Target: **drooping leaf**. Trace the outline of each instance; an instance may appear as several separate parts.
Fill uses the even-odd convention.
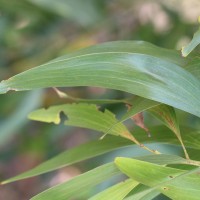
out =
[[[62,112],[66,115],[68,119],[66,120],[65,120],[64,124],[67,125],[79,127],[86,128],[98,131],[105,133],[110,126],[117,123],[117,119],[115,118],[114,114],[107,110],[103,112],[99,110],[98,111],[97,105],[80,103],[81,104],[67,104],[55,106],[51,106],[50,108],[37,110],[29,114],[29,118],[33,120],[36,120],[44,122],[53,122],[56,124],[60,123],[61,119],[60,118],[60,113]],[[123,124],[118,124],[115,128],[114,127],[110,133],[110,134],[117,135],[119,135],[126,138],[131,138],[132,136],[127,129]]]
[[[134,116],[142,112],[151,108],[160,104],[161,103],[157,102],[147,99],[140,97],[135,97],[137,98],[127,100],[127,102],[124,102],[127,104],[128,108],[128,110],[117,123],[114,124],[110,127],[109,128],[106,133],[109,133],[116,125],[121,123]]]
[[[42,163],[34,168],[16,176],[8,179],[2,182],[1,183],[1,184],[5,184],[16,181],[46,173],[63,167],[68,166],[87,159],[112,151],[118,148],[125,147],[129,146],[134,144],[131,141],[116,137],[110,136],[108,137],[107,137],[102,140],[94,141],[86,143],[72,149],[65,151],[62,153],[45,162]],[[186,163],[188,162],[184,159],[180,157],[173,155],[167,155],[161,154],[159,155],[153,155],[138,157],[136,158],[139,159],[144,160],[150,162],[160,164],[171,164]]]
[[[147,110],[153,107],[160,105],[160,103],[158,102],[143,98],[139,97],[136,97],[136,98],[130,101],[129,100],[130,108],[128,110],[119,121],[120,123],[123,122],[128,119],[137,114]]]
[[[122,138],[116,137],[110,135],[106,137],[102,140],[94,141],[87,143],[66,151],[60,154],[28,171],[6,180],[0,184],[5,184],[19,180],[39,175],[45,173],[79,162],[114,150],[118,148],[125,147],[133,145],[132,141],[127,140]],[[179,143],[170,130],[162,126],[158,126],[160,127],[149,128],[152,133],[152,137],[148,138],[145,134],[143,134],[141,130],[136,130],[135,134],[139,141],[146,143],[151,143],[156,142],[170,144],[177,144]],[[200,141],[200,132],[196,131],[192,132],[186,129],[182,134],[185,144],[189,149],[192,153],[191,154],[194,159],[200,160]],[[178,157],[174,155],[168,156],[162,154],[154,156],[154,155],[146,157],[141,157],[141,159],[150,162],[160,164],[168,164],[189,163],[185,159]]]
[[[200,178],[199,173],[200,169],[199,167],[195,169],[188,171],[167,167],[161,166],[159,165],[133,159],[125,158],[116,158],[115,162],[121,171],[133,179],[143,184],[156,189],[165,195],[175,200],[181,199],[185,199],[198,200],[200,193]]]
[[[107,43],[95,46],[61,57],[50,62],[17,75],[5,81],[1,82],[0,87],[0,93],[4,93],[10,90],[14,90],[18,91],[23,90],[30,90],[38,88],[51,87],[92,86],[103,87],[127,92],[153,100],[170,105],[200,117],[200,95],[200,81],[181,67],[186,62],[176,51],[166,50],[155,46],[145,42],[127,42],[115,42]]]
[[[108,199],[123,200],[126,196],[132,189],[138,185],[138,182],[135,181],[131,179],[126,179],[128,180],[119,183],[105,190],[90,198],[88,199],[91,200],[104,200]]]
[[[181,144],[183,148],[186,158],[189,159],[189,156],[183,142],[181,135],[179,126],[176,115],[175,111],[173,107],[162,104],[159,105],[154,107],[148,110],[148,111],[161,121],[170,129],[174,132]]]
[[[32,169],[14,177],[8,179],[2,182],[1,184],[5,184],[19,180],[35,176],[49,172],[63,167],[68,166],[87,159],[115,150],[115,149],[128,146],[133,145],[132,141],[127,140],[122,138],[119,139],[118,137],[117,137],[110,136],[106,137],[102,140],[92,141],[73,148],[65,151],[50,159],[45,162],[44,162]]]
[[[61,111],[69,118],[63,123],[66,125],[79,127],[86,128],[102,132],[107,135],[108,131],[107,131],[113,124],[117,124],[109,133],[113,135],[120,136],[128,139],[132,141],[143,148],[153,153],[160,153],[158,152],[150,149],[144,145],[139,142],[128,130],[122,123],[116,123],[119,121],[115,118],[114,114],[107,110],[103,112],[100,111],[96,106],[97,105],[80,103],[81,104],[67,104],[63,105],[53,106],[48,109],[42,109],[32,112],[29,116],[30,119],[37,120],[45,122],[53,122],[57,124],[60,123],[60,115]]]
[[[154,142],[170,144],[179,144],[179,142],[174,135],[173,132],[163,126],[156,126],[154,127],[149,127],[151,134],[152,132],[152,137],[148,138],[145,134],[142,134],[143,131],[139,130],[135,130],[134,134],[136,138],[140,141],[144,143],[150,143]],[[185,127],[182,127],[182,136],[185,146],[188,148],[200,149],[200,131],[199,131]]]
[[[30,199],[33,200],[46,200],[48,199],[59,200],[74,199],[82,196],[82,195],[85,191],[90,189],[100,183],[116,175],[122,174],[121,173],[113,163],[109,163],[89,171],[70,180],[66,182],[62,183],[43,192],[39,194],[32,198]]]
[[[198,29],[198,30],[194,35],[190,43],[188,44],[184,47],[183,47],[181,51],[182,51],[182,55],[185,57],[189,55],[195,48],[196,46],[200,44],[200,29]]]

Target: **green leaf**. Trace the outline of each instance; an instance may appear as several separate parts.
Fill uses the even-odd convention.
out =
[[[87,190],[104,181],[116,175],[122,174],[121,173],[112,162],[108,164],[104,165],[89,171],[72,179],[68,181],[51,188],[39,194],[32,198],[30,199],[33,200],[46,200],[48,199],[59,200],[74,199],[78,197],[81,197],[83,193]]]
[[[134,193],[124,199],[125,200],[152,200],[152,199],[160,194],[160,192],[155,189],[147,187],[147,186],[140,184],[132,190],[131,193]]]
[[[115,161],[116,164],[123,173],[135,180],[143,184],[156,189],[165,195],[175,200],[181,199],[185,199],[198,200],[200,193],[200,178],[199,173],[200,169],[199,167],[195,169],[188,171],[167,167],[162,166],[146,162],[133,159],[125,158],[116,158]]]
[[[87,48],[71,54],[61,57],[50,62],[17,75],[5,81],[1,82],[0,87],[0,93],[4,93],[10,90],[14,90],[18,91],[23,90],[30,90],[38,88],[53,87],[89,86],[95,86],[119,90],[137,95],[149,99],[170,105],[200,117],[200,81],[181,67],[186,61],[175,51],[162,49],[145,42],[123,41],[125,42],[115,42],[107,43]]]
[[[134,98],[136,99],[130,100],[126,103],[132,104],[131,105],[130,109],[122,116],[122,117],[117,123],[112,125],[112,127],[108,130],[110,131],[113,127],[119,123],[121,123],[125,121],[135,115],[151,108],[160,104],[161,103],[157,102],[147,99],[139,97]]]
[[[87,159],[112,151],[118,148],[125,147],[129,146],[134,144],[131,141],[116,137],[110,136],[108,136],[102,140],[92,141],[69,150],[63,152],[63,153],[59,154],[51,159],[44,162],[34,168],[16,176],[8,179],[2,182],[1,183],[1,184],[5,184],[31,177],[46,173],[63,167],[68,166]],[[137,159],[145,160],[149,162],[160,164],[171,164],[186,163],[188,162],[184,159],[180,157],[173,155],[167,155],[161,154],[159,155],[155,155],[138,157]]]
[[[122,138],[111,136],[107,136],[102,140],[92,141],[74,148],[66,151],[44,162],[32,169],[28,171],[6,180],[0,184],[5,184],[16,181],[46,173],[63,167],[68,166],[87,159],[112,151],[118,148],[134,145],[133,142]],[[162,126],[151,128],[149,130],[153,133],[151,138],[148,138],[141,130],[135,131],[136,137],[142,142],[148,143],[159,142],[169,144],[178,144],[178,142],[170,130]],[[200,132],[196,131],[192,132],[186,129],[182,134],[186,147],[190,148],[193,152],[195,159],[200,159],[199,155],[200,145]],[[161,164],[170,164],[187,163],[187,161],[180,157],[174,155],[170,155],[172,156],[160,154],[162,155],[143,156],[145,157],[136,158],[143,160],[154,163]]]
[[[5,184],[19,180],[32,177],[35,176],[49,172],[63,167],[68,166],[87,159],[106,153],[114,150],[118,148],[133,145],[133,142],[125,139],[111,136],[108,136],[102,140],[92,141],[73,148],[65,151],[50,159],[45,162],[42,163],[34,168],[19,175],[8,179],[2,182],[1,184]]]
[[[182,55],[185,57],[189,54],[194,50],[196,46],[200,44],[200,28],[194,35],[190,43],[186,45],[186,46],[182,48]]]
[[[173,144],[177,144],[179,143],[175,137],[174,136],[173,132],[172,132],[167,128],[166,128],[163,126],[156,126],[154,127],[149,127],[151,134],[152,132],[152,137],[148,138],[144,133],[144,132],[139,129],[134,132],[135,137],[141,142],[148,143],[158,142],[159,143]],[[185,146],[191,148],[196,149],[200,149],[200,131],[194,130],[192,128],[192,130],[185,127],[182,127],[182,136]]]
[[[55,124],[59,124],[61,120],[60,117],[60,113],[62,112],[67,116],[67,120],[65,120],[64,124],[66,125],[79,127],[86,128],[98,131],[105,133],[110,126],[117,123],[117,119],[115,118],[114,114],[107,110],[103,112],[99,111],[96,105],[80,103],[81,104],[67,104],[55,106],[51,106],[50,108],[37,110],[29,114],[29,119],[36,120],[44,122],[54,122]],[[126,138],[131,138],[132,136],[127,129],[123,124],[119,124],[109,132],[111,133],[109,134],[118,135],[119,135]]]
[[[157,106],[156,106],[148,110],[148,111],[161,121],[170,129],[174,132],[181,144],[185,154],[186,158],[189,159],[189,156],[182,140],[179,126],[176,115],[175,111],[173,107],[162,104]]]
[[[138,185],[138,182],[135,181],[131,179],[127,179],[126,181],[119,183],[105,190],[90,198],[88,199],[91,200],[104,200],[108,199],[123,200],[132,189]]]
[[[189,56],[188,57],[188,61],[187,63],[184,67],[184,69],[188,71],[194,76],[199,79],[200,79],[200,69],[199,65],[200,63],[200,59],[199,55],[191,55]]]
[[[127,103],[132,99],[118,99],[120,100],[113,99],[90,99],[76,98],[72,96],[67,94],[68,93],[63,92],[60,90],[56,88],[53,88],[54,90],[60,98],[64,98],[70,100],[74,102],[81,103],[96,104],[114,104],[123,103]]]

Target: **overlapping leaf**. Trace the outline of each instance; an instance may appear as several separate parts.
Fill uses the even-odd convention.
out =
[[[117,184],[112,187],[111,187],[96,195],[90,198],[89,200],[104,200],[108,199],[123,200],[129,192],[139,184],[139,183],[131,179],[127,179],[127,180]]]
[[[60,113],[63,112],[67,117],[68,119],[63,123],[66,125],[74,126],[79,127],[86,128],[99,131],[105,133],[110,126],[117,123],[117,119],[115,118],[114,114],[107,110],[103,112],[99,110],[98,111],[97,105],[80,103],[81,104],[67,104],[55,106],[51,106],[50,108],[37,110],[32,112],[29,116],[30,119],[45,122],[53,122],[56,124],[60,123],[61,119],[60,117]],[[123,124],[119,124],[109,132],[111,133],[109,134],[118,135],[119,135],[126,138],[131,138],[132,136],[127,129]]]
[[[176,115],[175,111],[173,107],[162,104],[157,106],[156,106],[148,110],[151,113],[157,118],[161,121],[169,128],[174,132],[181,144],[183,148],[186,158],[190,159],[189,158],[189,156],[183,143],[183,141],[181,135],[179,126]]]
[[[108,163],[110,164],[107,164],[92,170],[74,178],[71,180],[49,189],[39,194],[32,198],[34,200],[40,200],[52,198],[52,199],[59,200],[69,199],[71,198],[80,197],[81,193],[86,190],[99,183],[115,175],[117,175],[121,174],[119,170],[115,167],[113,163]],[[162,164],[183,163],[185,162],[185,159],[178,157],[177,158],[175,162],[175,157],[172,155],[154,155],[152,156],[145,156],[138,159],[144,160],[148,160],[149,162]]]
[[[102,140],[94,141],[87,143],[66,151],[43,163],[32,169],[17,176],[11,178],[2,182],[1,184],[4,184],[23,179],[35,176],[55,170],[59,168],[67,166],[81,161],[90,158],[109,152],[118,148],[125,147],[133,145],[132,141],[127,140],[119,137],[107,136]],[[169,144],[178,144],[177,140],[171,132],[165,127],[160,126],[158,127],[150,128],[153,137],[149,138],[140,130],[136,130],[135,134],[139,141],[147,143],[159,142]],[[191,154],[194,159],[200,160],[199,152],[200,148],[200,133],[197,131],[190,132],[192,131],[186,129],[182,134],[185,144],[193,153]],[[164,164],[168,162],[172,163],[188,163],[183,159],[174,155],[169,156],[161,155],[156,155],[156,157],[152,156],[141,158],[141,160],[146,160],[146,161],[160,164]]]
[[[100,183],[116,175],[117,175],[121,174],[119,170],[117,169],[113,163],[109,163],[89,171],[72,179],[71,180],[64,183],[58,185],[35,196],[36,197],[31,198],[31,200],[46,200],[48,199],[59,200],[74,199],[78,197],[80,198],[86,190],[88,190]]]
[[[185,57],[189,55],[195,48],[196,46],[200,44],[200,27],[199,30],[194,34],[193,38],[190,43],[186,45],[186,46],[182,48],[182,55]]]
[[[115,42],[107,43],[84,49],[66,56],[61,57],[41,66],[32,69],[17,75],[5,81],[1,82],[0,87],[0,93],[4,93],[10,90],[29,90],[37,88],[51,87],[94,86],[120,90],[170,105],[198,116],[200,116],[200,95],[200,81],[198,80],[187,71],[181,67],[185,62],[183,58],[175,51],[167,50],[160,48],[145,42],[135,42],[126,41],[122,42]]]
[[[131,194],[123,200],[151,200],[155,197],[159,195],[161,193],[157,190],[152,188],[150,188],[144,185],[140,184],[134,188],[131,192],[133,194]]]
[[[127,146],[132,145],[133,145],[132,141],[126,140],[122,138],[114,137],[109,136],[111,137],[106,137],[102,140],[92,141],[73,148],[65,151],[54,157],[42,163],[34,168],[19,175],[8,179],[2,182],[1,184],[5,184],[19,180],[35,176],[49,172],[63,167],[68,166],[87,159],[112,151],[118,148]],[[176,159],[177,161],[177,156]]]
[[[198,200],[200,193],[200,178],[199,173],[200,169],[199,167],[195,169],[188,171],[167,167],[161,166],[147,162],[126,158],[116,158],[115,162],[121,171],[133,179],[143,184],[156,189],[167,196],[175,200],[181,199],[185,199]]]

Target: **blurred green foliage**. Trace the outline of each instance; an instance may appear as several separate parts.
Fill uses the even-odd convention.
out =
[[[79,48],[106,41],[115,40],[144,40],[166,48],[179,48],[189,41],[197,27],[197,24],[195,20],[200,12],[200,4],[198,0],[184,1],[156,1],[144,0],[140,1],[122,0],[56,0],[0,0],[0,80],[5,79],[17,73],[48,61],[58,56]],[[67,102],[59,98],[53,90],[49,89],[43,91],[16,93],[11,92],[1,97],[0,102],[0,147],[1,151],[0,172],[0,178],[5,179],[28,169],[66,149],[70,148],[91,139],[95,137],[99,137],[98,133],[94,134],[90,131],[65,127],[62,125],[56,126],[33,122],[27,120],[26,115],[36,107],[46,107],[50,105]],[[10,200],[14,199],[19,200],[28,199],[39,191],[62,181],[59,175],[67,171],[62,170],[55,173],[8,185],[0,189],[0,199],[5,199]],[[74,96],[92,98],[119,98],[126,95],[121,92],[91,88],[70,88],[65,91]],[[112,156],[110,154],[93,160],[92,164],[89,162],[84,162],[70,168],[72,176],[90,168],[99,162],[102,162]],[[198,126],[199,119],[192,117],[189,118],[180,112],[179,117],[183,122],[188,121],[195,126]],[[125,108],[120,106],[110,105],[109,109],[116,113],[123,113]],[[179,148],[165,146],[166,154],[172,150],[179,152]],[[159,123],[146,115],[146,120],[147,124],[154,124]],[[185,12],[184,4],[192,5],[188,7],[188,12]],[[132,128],[132,123],[128,123],[128,127]],[[191,12],[191,17],[186,14]],[[142,150],[139,155],[144,153]],[[195,4],[195,8],[191,7]],[[196,9],[194,13],[192,9]]]

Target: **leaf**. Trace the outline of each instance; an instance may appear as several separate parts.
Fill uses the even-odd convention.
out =
[[[144,123],[144,120],[143,113],[139,113],[135,115],[131,117],[131,118],[137,126],[138,126],[146,131],[148,135],[148,137],[151,137],[151,135],[149,131],[149,130]]]
[[[102,140],[92,141],[85,144],[83,144],[72,149],[65,151],[62,153],[42,163],[34,168],[29,170],[14,177],[8,179],[2,182],[1,183],[1,184],[5,184],[31,177],[46,173],[63,167],[68,166],[87,159],[112,151],[118,148],[125,147],[129,146],[134,144],[131,141],[116,137],[110,136],[111,137],[107,137]],[[167,155],[162,154],[158,155],[152,155],[139,157],[136,159],[147,160],[145,161],[161,164],[171,164],[186,163],[188,162],[184,159],[180,157],[173,155]]]
[[[118,148],[133,145],[132,141],[131,141],[121,138],[110,136],[111,137],[107,137],[102,140],[92,141],[73,148],[65,151],[50,159],[45,162],[42,163],[34,168],[14,177],[8,179],[2,182],[1,184],[5,184],[19,180],[32,177],[35,176],[49,172],[63,167],[71,165],[90,158],[112,151]]]
[[[139,97],[134,98],[136,99],[131,100],[130,99],[128,103],[131,105],[127,112],[126,112],[120,120],[119,123],[120,121],[120,123],[125,121],[135,115],[142,112],[147,110],[153,107],[160,105],[160,103],[158,102],[143,98]]]
[[[108,199],[123,200],[126,196],[132,189],[138,185],[138,182],[135,181],[131,179],[126,179],[128,180],[119,183],[105,190],[90,198],[88,199],[91,200],[104,200]]]
[[[125,200],[152,200],[152,199],[160,194],[160,192],[155,189],[153,189],[141,184],[140,184],[132,190],[131,193],[134,193],[124,199]]]
[[[42,109],[32,112],[29,116],[30,119],[37,120],[45,122],[53,122],[57,124],[61,122],[60,115],[61,111],[69,118],[63,123],[66,125],[79,127],[86,128],[102,132],[107,134],[108,130],[113,124],[117,124],[109,133],[113,135],[120,136],[128,139],[132,141],[143,148],[153,153],[160,153],[158,152],[150,149],[139,142],[128,130],[122,123],[118,124],[116,123],[119,121],[115,118],[114,114],[107,110],[103,112],[99,111],[96,106],[97,105],[89,104],[85,104],[82,103],[78,104],[67,104],[63,105],[53,106],[48,109]]]
[[[63,98],[71,100],[74,102],[81,103],[96,104],[113,104],[122,103],[126,103],[130,100],[128,99],[121,99],[117,100],[113,99],[88,99],[76,98],[69,95],[63,92],[56,88],[53,88],[54,90],[60,98]]]
[[[142,112],[156,106],[160,104],[161,103],[157,102],[147,99],[139,97],[137,97],[137,98],[131,101],[128,101],[131,103],[127,104],[128,108],[128,110],[127,112],[121,119],[118,123],[121,123],[126,120],[130,118],[132,118],[136,125],[140,127],[145,130],[148,134],[149,138],[150,137],[150,133],[148,129],[145,125],[143,120],[143,116]],[[115,126],[115,124],[111,127],[111,128]]]
[[[5,81],[1,82],[0,87],[0,93],[5,93],[9,90],[14,90],[18,91],[25,90],[30,90],[38,88],[53,87],[92,86],[101,87],[119,90],[131,93],[149,99],[170,105],[200,117],[200,81],[181,67],[186,61],[175,51],[162,49],[145,42],[123,41],[125,42],[115,42],[107,43],[87,48],[71,54],[61,57],[50,62],[17,75]]]
[[[117,169],[113,163],[110,163],[96,168],[76,177],[66,182],[62,183],[43,192],[39,194],[32,198],[30,199],[33,200],[46,200],[48,199],[59,200],[74,199],[78,197],[81,197],[83,193],[87,190],[104,181],[114,176],[121,174],[121,172]]]
[[[118,148],[134,145],[131,141],[125,139],[112,136],[107,136],[102,140],[92,141],[74,148],[66,151],[42,163],[34,168],[16,176],[8,179],[0,183],[5,184],[16,181],[46,173],[63,167],[68,166],[87,159],[112,151]],[[146,135],[142,134],[142,130],[137,130],[135,133],[136,137],[142,142],[151,143],[156,142],[160,142],[168,144],[178,144],[178,142],[172,133],[166,128],[162,126],[151,128],[149,129],[153,134],[151,138],[147,138]],[[200,159],[198,150],[200,150],[200,132],[191,132],[186,129],[182,134],[186,147],[187,147],[194,151],[191,154],[194,159]],[[143,160],[154,163],[161,164],[170,164],[187,163],[186,159],[173,155],[167,155],[159,154],[161,155],[156,155],[140,157],[136,158]]]
[[[128,110],[117,123],[114,124],[110,127],[109,128],[106,133],[109,133],[116,125],[121,123],[134,116],[139,115],[140,115],[140,113],[151,108],[160,104],[161,103],[157,102],[147,99],[140,97],[136,97],[136,98],[132,100],[132,99],[127,101]],[[142,124],[143,128],[147,133],[148,131],[148,136],[150,136],[150,132],[149,131],[145,126],[146,125]],[[137,123],[136,125],[138,125]]]
[[[177,144],[179,143],[175,137],[174,136],[173,132],[163,126],[155,126],[153,127],[149,127],[151,134],[152,132],[152,136],[151,138],[147,138],[146,135],[142,134],[143,131],[139,130],[135,130],[134,134],[137,139],[138,137],[138,140],[144,143],[151,143],[156,142],[160,143],[173,144]],[[200,149],[200,131],[198,131],[193,129],[189,129],[185,127],[182,127],[182,136],[184,143],[187,148]]]
[[[183,47],[181,51],[183,56],[185,57],[189,55],[187,54],[189,54],[194,50],[196,46],[200,44],[200,29],[198,29],[198,30],[194,35],[190,43],[188,44],[184,47]]]
[[[67,104],[55,106],[51,106],[50,108],[46,109],[41,109],[34,111],[33,112],[29,114],[29,119],[36,120],[44,122],[54,122],[55,124],[59,124],[61,120],[60,117],[60,113],[62,112],[67,116],[67,120],[65,120],[64,124],[66,125],[79,127],[86,128],[98,131],[105,133],[108,128],[109,127],[117,122],[117,120],[114,115],[114,114],[107,110],[103,112],[100,111],[96,106],[97,105],[80,103],[81,104]],[[131,138],[132,136],[127,129],[123,124],[119,124],[109,133],[115,135],[119,135],[126,138]]]
[[[162,104],[157,106],[156,106],[148,110],[148,112],[149,112],[155,116],[155,117],[161,121],[170,129],[174,132],[181,144],[185,154],[186,158],[189,159],[189,156],[182,140],[179,126],[176,115],[175,111],[173,107]]]
[[[123,173],[135,180],[143,184],[156,189],[165,195],[175,200],[182,199],[189,199],[194,200],[199,198],[200,192],[200,178],[199,173],[200,169],[199,167],[195,169],[188,171],[167,167],[161,166],[154,164],[146,162],[133,159],[125,158],[116,158],[115,161],[116,164]]]
[[[200,79],[200,69],[199,65],[200,63],[200,59],[199,55],[189,55],[188,57],[188,61],[186,65],[184,65],[184,69],[188,71],[194,76],[198,79]]]
[[[128,110],[118,122],[114,124],[110,127],[109,128],[106,132],[107,133],[109,133],[116,125],[121,123],[125,121],[133,116],[134,116],[141,113],[142,112],[148,109],[158,105],[161,103],[157,102],[147,99],[140,97],[135,97],[137,98],[127,100],[127,102],[124,102],[127,104],[128,108]]]

